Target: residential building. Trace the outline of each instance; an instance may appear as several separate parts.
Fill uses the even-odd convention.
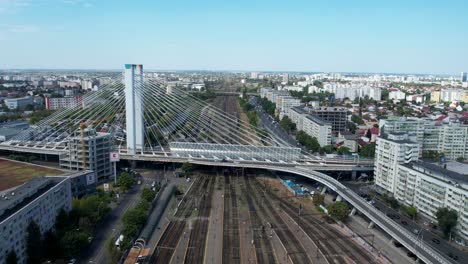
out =
[[[311,136],[316,138],[321,147],[332,144],[331,143],[331,135],[332,125],[329,123],[324,121],[319,118],[312,115],[306,115],[303,120],[302,123],[302,130],[307,134]]]
[[[33,221],[40,227],[41,234],[53,228],[57,215],[62,208],[67,211],[71,210],[72,204],[71,182],[69,177],[39,177],[33,179],[14,189],[0,192],[0,263],[5,263],[7,256],[10,251],[14,251],[18,258],[18,263],[22,264],[27,262],[26,242],[27,228],[30,222]]]
[[[457,122],[445,121],[446,119],[442,117],[437,120],[421,119],[410,119],[402,118],[386,120],[380,120],[381,134],[397,132],[403,132],[415,136],[420,147],[420,157],[428,151],[435,151],[439,153],[444,153],[445,158],[448,160],[454,160],[460,157],[468,158],[468,125]]]
[[[314,107],[312,108],[307,108],[308,112],[313,115],[318,117],[324,121],[331,123],[333,132],[337,132],[347,130],[348,113],[346,108],[342,107]]]
[[[392,100],[404,100],[406,98],[406,94],[404,92],[397,89],[394,89],[389,91],[389,99]]]
[[[417,161],[419,156],[419,146],[414,137],[412,137],[405,133],[391,133],[378,138],[376,142],[375,159],[375,184],[379,187],[391,193],[394,193],[397,182],[397,173],[398,165],[402,163],[409,163],[413,161]]]
[[[33,97],[27,96],[29,97],[17,98],[13,98],[5,99],[4,102],[6,106],[10,109],[24,109],[29,105],[33,106],[34,104]]]
[[[294,107],[299,106],[302,104],[300,99],[294,98],[290,96],[277,96],[276,101],[276,110],[277,108],[280,112],[280,120],[285,115],[289,116],[290,109]]]
[[[45,97],[45,105],[46,109],[50,109],[54,110],[59,109],[69,109],[77,107],[82,105],[83,100],[82,96],[71,96],[73,97],[69,97],[53,98]]]
[[[286,84],[289,83],[289,74],[288,73],[284,73],[283,75],[282,82]]]
[[[461,101],[467,96],[464,94],[468,94],[468,90],[460,89],[442,89],[440,92],[440,101],[443,102]],[[464,101],[462,102],[468,103],[468,101]]]
[[[461,72],[461,82],[468,82],[468,73],[466,72]]]
[[[113,147],[113,138],[111,134],[97,132],[93,129],[88,128],[84,128],[80,133],[76,133],[73,137],[70,137],[68,152],[60,155],[60,167],[72,170],[90,170],[94,171],[98,181],[101,181],[114,175],[113,167],[110,161],[110,153]]]
[[[400,202],[406,205],[413,206],[417,209],[420,214],[429,218],[433,221],[437,221],[436,213],[439,208],[447,207],[458,212],[458,224],[455,231],[463,240],[468,241],[468,165],[464,165],[464,174],[454,171],[450,169],[450,164],[444,168],[438,165],[424,162],[413,162],[411,163],[398,165],[398,173],[396,187],[393,193],[395,198]]]

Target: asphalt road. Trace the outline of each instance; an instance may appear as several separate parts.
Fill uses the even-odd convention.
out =
[[[425,223],[415,222],[410,218],[387,205],[380,200],[374,198],[373,201],[375,202],[374,207],[386,214],[390,218],[397,223],[402,227],[413,233],[423,240],[430,246],[435,250],[447,256],[450,254],[453,258],[457,258],[456,262],[461,263],[468,263],[468,254],[460,250],[456,247],[452,245],[438,234],[436,234],[429,226],[423,225]],[[348,187],[353,190],[360,195],[362,194],[372,196],[367,187],[362,185],[352,184],[347,184]]]
[[[120,198],[120,202],[105,218],[96,228],[96,233],[92,242],[82,254],[79,259],[79,263],[107,263],[106,242],[111,236],[116,239],[121,232],[123,227],[120,220],[123,214],[129,209],[134,207],[138,203],[140,191],[143,187],[143,184],[135,186],[124,196]]]

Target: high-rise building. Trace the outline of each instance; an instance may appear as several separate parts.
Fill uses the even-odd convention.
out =
[[[446,160],[455,160],[460,157],[468,158],[468,126],[455,122],[449,122],[445,123],[441,121],[428,120],[422,119],[406,119],[402,118],[397,120],[381,120],[380,124],[381,130],[381,134],[396,133],[400,132],[409,134],[415,137],[420,147],[420,157],[430,151],[441,153],[443,153]]]
[[[67,96],[69,97],[53,98],[45,97],[45,105],[46,109],[50,109],[54,110],[59,109],[69,109],[77,107],[82,105],[82,96]]]
[[[461,82],[468,82],[468,73],[466,72],[461,72]]]
[[[289,74],[288,73],[284,73],[282,79],[283,79],[282,82],[287,84],[288,82],[289,84]]]
[[[68,151],[60,155],[60,167],[72,170],[93,170],[99,182],[114,175],[113,167],[110,161],[110,153],[113,147],[113,138],[111,134],[97,132],[93,129],[89,128],[82,128],[80,132],[76,132],[74,136],[70,137]]]
[[[397,169],[399,164],[412,162],[418,160],[419,152],[419,146],[414,137],[410,137],[407,133],[391,133],[378,138],[376,142],[375,159],[375,184],[379,187],[391,193],[394,193],[397,182]]]
[[[72,209],[72,199],[71,182],[70,177],[63,176],[55,176],[53,177],[37,177],[13,189],[7,190],[0,192],[1,199],[0,204],[0,263],[5,263],[9,252],[15,252],[18,259],[17,263],[27,263],[27,251],[26,242],[27,229],[30,222],[33,221],[39,226],[42,234],[53,228],[55,223],[56,218],[61,209],[68,211]]]
[[[144,84],[143,65],[127,64],[125,66],[125,91],[126,113],[126,138],[127,148],[129,152],[134,154],[139,149],[144,149],[144,133],[145,133],[143,116],[144,110],[143,98],[142,97]]]
[[[396,188],[393,193],[396,199],[400,202],[406,205],[415,207],[418,212],[436,222],[436,213],[439,208],[447,207],[458,212],[458,223],[455,229],[456,234],[461,236],[466,241],[468,241],[468,183],[467,176],[452,169],[452,162],[445,167],[434,164],[423,162],[413,162],[408,164],[399,164],[398,168]],[[465,175],[467,165],[462,165],[459,163],[455,166],[464,166]]]

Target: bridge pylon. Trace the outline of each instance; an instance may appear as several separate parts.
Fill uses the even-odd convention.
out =
[[[129,153],[136,154],[138,149],[144,150],[144,136],[145,130],[143,116],[144,111],[143,96],[144,77],[143,74],[143,65],[139,64],[125,64],[125,98],[126,120],[126,143]]]

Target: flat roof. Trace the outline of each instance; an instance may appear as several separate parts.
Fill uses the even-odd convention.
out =
[[[423,161],[417,161],[419,162],[414,162],[407,164],[400,164],[406,167],[410,168],[423,173],[429,176],[435,177],[444,180],[452,180],[458,183],[468,184],[468,176],[464,175],[452,170],[447,166],[446,170],[443,166],[438,164],[425,162]]]
[[[45,177],[35,178],[12,190],[4,191],[0,193],[0,222],[2,222],[6,219],[31,202],[58,184],[68,177],[62,176],[64,177]]]

